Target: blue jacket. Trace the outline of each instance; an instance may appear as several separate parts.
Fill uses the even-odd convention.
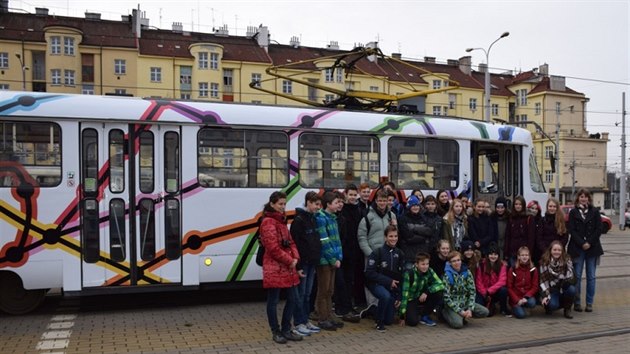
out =
[[[336,215],[328,213],[322,208],[316,215],[315,219],[316,221],[317,230],[319,234],[321,245],[320,259],[319,264],[322,265],[334,265],[337,260],[342,261],[343,257],[340,237]]]

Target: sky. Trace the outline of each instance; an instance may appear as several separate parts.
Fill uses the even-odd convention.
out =
[[[527,71],[548,63],[550,75],[566,76],[568,87],[585,94],[590,100],[587,106],[587,129],[590,134],[609,132],[607,169],[616,172],[621,171],[622,92],[626,92],[626,112],[630,111],[630,37],[630,0],[520,0],[319,0],[231,0],[227,1],[119,0],[97,1],[75,0],[8,0],[12,12],[21,9],[34,13],[34,7],[46,7],[53,15],[83,17],[86,11],[101,13],[103,19],[118,20],[139,6],[150,21],[150,26],[170,29],[173,22],[181,22],[187,31],[210,32],[214,29],[227,24],[230,35],[245,35],[247,26],[268,26],[272,41],[288,45],[291,37],[298,36],[303,46],[324,47],[332,41],[338,41],[340,49],[351,50],[356,44],[377,41],[384,54],[401,53],[403,58],[416,59],[431,56],[441,63],[467,55],[465,49],[471,47],[486,48],[506,30],[511,34],[493,45],[489,59],[491,72]],[[482,51],[472,51],[473,68],[486,60]],[[580,152],[576,150],[576,160],[586,163],[587,155],[581,160]],[[630,169],[630,157],[626,148],[626,170]],[[630,119],[626,119],[626,135],[630,130]]]

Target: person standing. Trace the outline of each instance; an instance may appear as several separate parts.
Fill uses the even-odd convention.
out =
[[[574,204],[574,208],[569,212],[569,232],[571,236],[568,248],[568,252],[572,258],[575,271],[576,281],[576,293],[574,307],[575,311],[582,312],[581,301],[581,280],[584,264],[586,267],[586,303],[585,312],[592,312],[596,286],[596,267],[599,262],[599,257],[604,253],[600,240],[602,225],[601,217],[598,210],[592,204],[592,197],[590,192],[583,188],[578,191]]]
[[[500,256],[501,259],[505,259],[504,255],[505,241],[506,228],[509,217],[509,212],[507,206],[507,200],[503,197],[498,197],[495,201],[495,209],[491,216],[496,229],[497,229],[497,244],[499,248]]]
[[[424,217],[421,211],[421,206],[419,200],[416,196],[412,195],[407,201],[407,211],[400,218],[398,223],[400,234],[399,248],[404,252],[405,258],[405,271],[410,270],[414,267],[416,255],[420,252],[430,252],[432,248],[433,234],[433,230],[427,225]]]
[[[547,202],[545,214],[542,221],[542,231],[536,240],[537,252],[541,256],[553,241],[557,240],[561,242],[563,246],[566,246],[568,242],[568,235],[565,218],[565,215],[559,205],[558,201],[551,197]]]
[[[451,250],[460,250],[461,242],[468,238],[468,225],[467,216],[464,210],[464,203],[459,199],[455,199],[451,205],[450,209],[444,217],[443,238],[450,242]]]
[[[517,256],[518,249],[524,246],[533,251],[535,242],[533,228],[531,225],[529,216],[527,215],[526,202],[522,196],[516,196],[513,203],[511,214],[506,227],[504,257],[507,259],[509,266],[514,266]]]
[[[498,240],[496,225],[491,218],[486,209],[486,201],[482,199],[479,199],[474,202],[473,212],[472,216],[468,217],[468,231],[469,239],[473,242],[475,246],[484,256],[488,254],[489,246],[492,242],[496,243]]]
[[[286,193],[276,191],[271,194],[268,201],[263,210],[263,217],[260,228],[260,239],[265,251],[263,258],[263,288],[267,289],[267,306],[266,310],[269,325],[272,332],[272,338],[276,343],[283,344],[288,340],[299,341],[303,338],[292,331],[291,320],[293,316],[295,307],[298,301],[298,292],[297,287],[300,277],[296,268],[300,258],[296,245],[289,232],[285,219]],[[282,288],[287,290],[287,300],[283,311],[281,325],[278,324],[277,313],[277,307]]]

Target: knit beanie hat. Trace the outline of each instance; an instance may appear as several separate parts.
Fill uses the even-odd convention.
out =
[[[407,199],[407,208],[411,208],[413,206],[418,206],[421,204],[419,199],[417,196],[413,195]]]
[[[499,251],[499,249],[497,243],[493,242],[491,242],[488,247],[488,251],[487,254],[500,254]]]
[[[468,240],[463,240],[460,244],[460,249],[462,253],[466,251],[467,250],[474,250],[475,248],[474,244],[472,241]]]
[[[506,208],[507,208],[507,202],[506,198],[502,197],[498,197],[495,201],[495,210],[497,206],[501,205]]]

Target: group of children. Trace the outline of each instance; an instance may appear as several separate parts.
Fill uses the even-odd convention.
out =
[[[538,204],[534,200],[527,205],[523,197],[515,197],[510,213],[506,199],[499,197],[492,212],[484,199],[470,203],[464,198],[450,198],[447,191],[438,191],[437,198],[430,195],[425,198],[420,190],[414,190],[403,207],[402,199],[391,182],[377,190],[371,204],[369,184],[347,186],[344,192],[307,193],[304,207],[298,208],[290,230],[292,244],[297,250],[295,270],[299,280],[294,296],[287,297],[287,307],[296,309],[291,314],[295,326],[292,330],[283,317],[282,331],[278,330],[277,320],[269,319],[275,341],[281,343],[325,330],[336,330],[343,327],[343,321],[359,322],[363,313],[370,312],[376,323],[376,330],[382,332],[398,317],[400,325],[415,326],[419,323],[434,327],[438,318],[444,320],[451,328],[462,328],[469,318],[493,315],[497,304],[502,315],[524,319],[528,309],[542,303],[547,313],[563,307],[565,317],[572,318],[571,309],[581,311],[579,297],[581,267],[574,266],[571,259],[582,258],[587,267],[587,311],[591,311],[594,293],[594,266],[589,257],[599,257],[602,253],[598,235],[591,221],[597,219],[588,191],[580,189],[576,203],[576,215],[571,211],[568,229],[558,201],[549,199],[544,217]],[[267,314],[270,316],[270,302],[275,312],[276,296],[271,292]],[[569,249],[577,252],[570,256],[565,250],[571,233]],[[309,315],[317,320],[317,324],[309,323]],[[265,240],[264,229],[260,239]],[[315,291],[315,302],[311,297]]]

